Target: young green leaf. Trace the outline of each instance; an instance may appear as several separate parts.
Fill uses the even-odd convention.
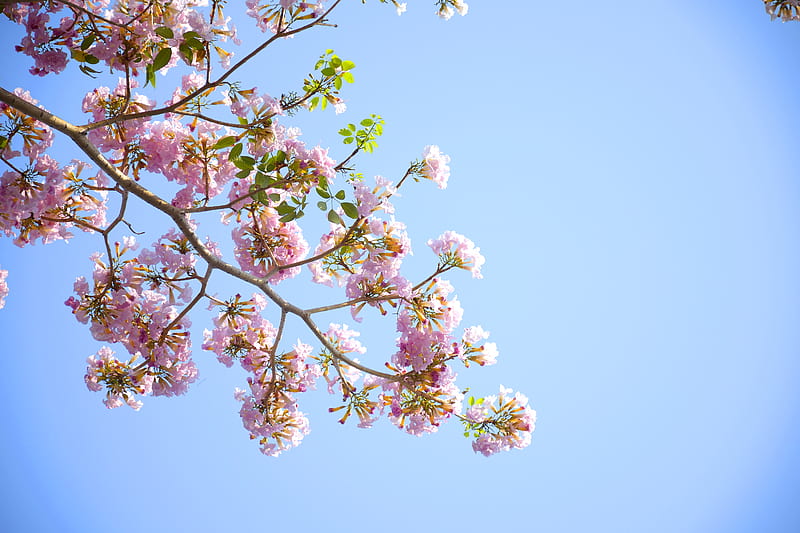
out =
[[[218,140],[213,147],[213,149],[217,150],[231,146],[235,145],[236,139],[234,136],[227,136]]]
[[[237,143],[230,151],[228,157],[230,161],[234,161],[239,158],[242,152],[243,148],[243,147],[242,143]]]
[[[172,54],[172,48],[162,48],[158,53],[153,61],[152,67],[154,71],[159,70],[168,64],[171,58]]]
[[[160,36],[166,39],[172,39],[174,36],[173,30],[171,28],[167,27],[160,27],[155,30],[155,33]]]
[[[342,202],[341,206],[344,212],[348,217],[353,219],[357,219],[359,215],[357,207],[353,204],[348,202]]]
[[[330,210],[327,215],[327,218],[329,222],[336,224],[344,225],[344,224],[340,216],[334,210]]]

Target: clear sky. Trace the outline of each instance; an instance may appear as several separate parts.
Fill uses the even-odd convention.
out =
[[[402,18],[387,6],[350,0],[334,19],[340,26],[303,34],[267,53],[249,74],[249,82],[276,94],[294,87],[326,47],[357,63],[356,84],[344,90],[348,114],[318,113],[297,118],[308,143],[334,146],[332,154],[345,155],[335,130],[374,112],[388,122],[377,153],[360,159],[361,170],[395,179],[427,144],[437,144],[452,157],[450,185],[444,192],[425,182],[405,190],[396,216],[407,223],[416,249],[411,266],[423,273],[435,260],[423,243],[450,228],[473,239],[487,258],[481,281],[459,272],[450,277],[465,308],[464,325],[482,324],[501,349],[497,366],[462,373],[459,381],[480,395],[496,393],[499,383],[525,392],[540,416],[531,448],[488,458],[474,454],[455,423],[426,438],[409,437],[384,420],[370,431],[337,424],[324,389],[303,399],[313,427],[301,446],[275,459],[262,456],[242,428],[232,390],[246,379],[242,370],[224,368],[199,347],[207,316],[195,317],[195,357],[202,375],[186,397],[146,399],[142,411],[109,410],[84,385],[85,358],[100,348],[64,305],[76,276],[90,274],[89,255],[100,241],[80,234],[73,242],[19,249],[0,239],[0,265],[9,270],[7,307],[0,311],[0,410],[3,427],[0,445],[0,530],[12,532],[321,531],[455,531],[779,533],[800,531],[800,388],[800,156],[797,150],[800,24],[770,22],[760,0],[601,2],[471,1],[469,16],[440,21],[427,0],[411,0]],[[0,87],[26,86],[50,110],[80,121],[80,98],[91,84],[74,69],[58,78],[30,79],[26,60],[10,52],[20,34],[2,21]],[[369,361],[393,353],[392,321],[369,320],[361,327]],[[296,282],[288,289],[303,302],[330,302],[334,294]],[[158,239],[167,223],[143,218],[144,243]],[[242,290],[220,283],[220,294]]]

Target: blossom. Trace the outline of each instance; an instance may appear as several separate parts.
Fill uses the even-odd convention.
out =
[[[234,253],[238,263],[243,270],[261,278],[269,277],[269,282],[274,284],[297,275],[301,270],[299,266],[286,267],[303,259],[308,251],[308,245],[303,237],[301,228],[295,221],[281,222],[278,213],[272,208],[264,208],[243,219],[232,231],[232,237],[235,245]]]
[[[447,231],[436,239],[428,240],[427,245],[440,257],[440,268],[452,267],[461,268],[472,272],[473,278],[482,278],[481,267],[485,263],[485,259],[480,253],[480,248],[476,247],[472,241],[462,235],[452,231]]]
[[[528,398],[522,394],[500,385],[500,393],[496,396],[491,396],[477,400],[470,398],[470,406],[462,418],[466,431],[465,435],[472,433],[475,438],[472,444],[473,452],[489,456],[502,451],[527,447],[531,442],[536,420],[536,412],[528,406]]]
[[[425,147],[423,154],[423,166],[421,170],[422,177],[434,181],[440,189],[445,189],[450,175],[450,169],[448,165],[450,161],[450,157],[441,153],[439,147],[435,145],[430,145]]]
[[[133,359],[128,364],[115,358],[114,353],[109,347],[102,347],[97,354],[90,356],[87,360],[88,367],[84,379],[88,389],[92,391],[100,391],[105,387],[107,392],[104,404],[110,409],[118,407],[125,403],[135,410],[139,410],[143,403],[135,398],[134,394],[148,394],[152,392],[153,380],[152,376],[138,367],[131,366]]]

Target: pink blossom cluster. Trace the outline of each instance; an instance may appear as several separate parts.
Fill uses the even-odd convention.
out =
[[[385,304],[393,305],[391,300],[410,292],[410,282],[399,273],[403,259],[413,251],[407,234],[405,225],[391,217],[388,221],[379,219],[374,215],[378,208],[393,211],[387,197],[380,198],[367,189],[356,185],[356,198],[361,207],[361,199],[366,198],[372,216],[358,220],[350,229],[331,223],[329,232],[323,235],[314,252],[314,257],[323,256],[320,260],[310,263],[309,268],[315,282],[331,286],[333,278],[346,287],[346,294],[353,302],[351,310],[354,319],[365,305],[376,307],[383,313]]]
[[[461,346],[456,346],[456,353],[459,359],[468,367],[471,361],[481,366],[492,365],[496,363],[499,353],[495,342],[481,342],[490,335],[480,326],[473,326],[465,329],[461,341]]]
[[[146,389],[149,394],[171,396],[185,393],[189,384],[196,380],[197,370],[191,358],[191,342],[188,332],[190,321],[179,313],[179,301],[187,302],[191,297],[191,290],[184,280],[188,274],[193,274],[192,259],[185,257],[192,254],[173,230],[164,236],[149,250],[143,251],[139,258],[121,259],[124,254],[137,248],[133,237],[117,244],[114,256],[107,265],[98,253],[94,255],[95,267],[91,286],[84,277],[77,278],[74,288],[77,297],[70,297],[66,302],[80,322],[90,324],[90,330],[95,339],[104,342],[122,344],[135,359],[141,358],[141,368],[153,378],[152,385]]]
[[[276,33],[287,28],[292,21],[319,17],[325,11],[324,2],[320,1],[314,2],[304,2],[296,0],[280,0],[276,2],[265,2],[261,0],[246,0],[247,15],[257,20],[257,27],[264,32]]]
[[[111,69],[122,71],[129,68],[144,70],[148,63],[152,63],[160,50],[169,49],[172,57],[163,70],[176,65],[181,55],[180,45],[186,42],[186,32],[194,32],[207,42],[222,43],[230,39],[237,41],[236,30],[230,24],[230,18],[222,15],[218,5],[219,16],[207,17],[196,8],[207,6],[207,2],[190,0],[152,1],[140,0],[111,2],[107,0],[94,2],[87,0],[74,0],[70,5],[54,2],[23,2],[7,4],[0,11],[14,22],[25,26],[26,33],[16,50],[34,58],[35,63],[29,72],[40,76],[62,72],[70,57],[91,66],[101,61]],[[228,64],[232,55],[215,44],[215,48],[224,66]],[[183,56],[184,61],[203,69],[203,64],[195,58]],[[156,33],[159,28],[170,28],[172,36]],[[55,21],[50,18],[60,14],[65,15]]]
[[[52,145],[54,138],[54,133],[50,127],[16,110],[4,102],[0,102],[0,111],[2,118],[2,131],[14,131],[22,137],[23,144],[21,148],[21,152],[12,145],[7,137],[4,146],[0,145],[0,156],[8,160],[24,155],[32,163]],[[31,96],[29,92],[21,88],[14,89],[14,95],[29,103],[39,106],[39,102]]]
[[[107,347],[102,347],[96,355],[92,355],[87,359],[88,367],[84,379],[89,390],[99,392],[106,388],[106,397],[103,403],[110,409],[118,407],[125,403],[135,410],[139,410],[143,404],[135,395],[147,395],[153,393],[153,375],[147,372],[144,366],[132,367],[136,355],[128,362],[122,362],[115,357],[113,351]]]
[[[435,277],[429,283],[416,289],[405,299],[397,318],[397,329],[400,335],[397,340],[398,351],[393,354],[391,367],[402,377],[396,381],[380,380],[383,403],[389,407],[389,419],[398,427],[414,435],[420,435],[436,431],[441,423],[460,412],[463,395],[456,383],[457,374],[447,363],[458,356],[458,345],[452,334],[462,319],[463,311],[457,298],[450,298],[453,288],[449,282]]]
[[[355,384],[361,376],[361,371],[350,365],[336,361],[328,354],[318,358],[322,364],[322,374],[327,383],[329,394],[341,393],[344,398],[351,393]],[[356,362],[360,361],[358,357],[351,354],[364,354],[367,350],[356,337],[360,336],[359,332],[344,324],[331,323],[325,335],[328,340],[340,355],[346,355]]]
[[[366,220],[368,232],[361,241],[362,252],[353,254],[351,272],[345,283],[346,296],[356,302],[350,309],[354,319],[365,304],[378,308],[383,314],[387,296],[396,297],[410,295],[411,283],[399,271],[404,258],[412,253],[411,243],[406,231],[406,226],[392,217],[387,221],[372,217]]]
[[[0,232],[14,239],[14,243],[21,247],[41,240],[44,244],[72,237],[70,229],[76,226],[85,231],[91,231],[105,224],[106,207],[104,191],[95,192],[86,187],[101,187],[105,182],[104,176],[99,174],[93,178],[79,177],[85,166],[83,162],[75,161],[63,168],[52,158],[43,153],[22,174],[14,170],[4,172],[0,177]]]
[[[201,348],[214,352],[221,363],[228,367],[233,365],[234,360],[239,361],[247,369],[253,368],[253,359],[262,359],[269,351],[274,344],[277,336],[277,329],[260,314],[267,306],[266,298],[259,294],[253,294],[251,300],[242,300],[240,294],[224,302],[212,302],[211,307],[221,307],[218,317],[213,318],[214,330],[204,330],[204,342]]]
[[[272,393],[268,383],[265,387],[262,383],[250,382],[250,395],[241,389],[236,389],[235,396],[242,403],[240,414],[245,428],[250,434],[250,438],[257,441],[263,454],[275,457],[286,450],[297,446],[310,431],[309,422],[305,414],[299,410],[298,405],[290,393]]]
[[[6,270],[0,269],[0,310],[5,306],[5,299],[8,295],[9,291],[6,280],[8,275],[8,271]]]
[[[364,354],[367,350],[356,338],[361,334],[351,329],[346,325],[331,324],[325,335],[331,345],[340,356],[346,356],[353,364],[344,361],[338,361],[328,350],[323,350],[322,354],[316,358],[322,368],[322,374],[328,384],[328,392],[332,394],[341,393],[342,405],[330,408],[328,412],[342,412],[339,423],[343,424],[354,414],[358,420],[358,428],[369,428],[384,413],[384,404],[381,400],[372,398],[371,391],[380,385],[381,380],[370,373],[365,375],[354,364],[359,364],[359,359],[352,354]],[[364,378],[361,385],[356,384],[363,374]]]
[[[426,244],[439,256],[440,262],[440,268],[460,268],[471,271],[473,278],[482,278],[481,268],[485,262],[485,258],[480,253],[480,248],[476,247],[472,241],[465,237],[453,231],[447,231],[437,238],[429,240]]]
[[[237,388],[235,396],[241,403],[240,416],[252,439],[258,440],[262,452],[267,455],[276,456],[286,449],[296,446],[309,431],[308,420],[298,407],[294,394],[314,389],[321,370],[311,356],[313,350],[311,346],[298,341],[290,352],[282,353],[277,351],[279,332],[261,313],[266,308],[266,301],[262,295],[254,294],[250,300],[244,300],[238,295],[228,301],[211,304],[221,309],[214,321],[214,330],[205,330],[203,348],[215,353],[219,361],[230,367],[235,359],[251,375],[247,379],[249,392]]]
[[[44,243],[71,237],[70,229],[77,226],[86,231],[91,231],[105,224],[106,202],[105,177],[100,174],[94,177],[81,176],[87,165],[79,161],[74,161],[63,167],[55,160],[43,152],[52,145],[53,135],[51,128],[21,113],[4,103],[0,103],[0,132],[11,132],[10,136],[0,135],[0,155],[11,169],[0,174],[0,232],[14,239],[15,245],[24,246],[40,240]],[[14,95],[34,105],[39,103],[25,91],[16,88]]]
[[[295,276],[300,272],[300,266],[290,266],[306,257],[308,245],[303,236],[300,226],[295,221],[281,222],[278,214],[273,208],[262,206],[240,217],[241,222],[232,229],[235,259],[243,270],[261,278],[268,278],[271,283],[276,283]]]
[[[440,189],[446,189],[450,173],[450,169],[448,165],[450,161],[450,157],[440,152],[439,146],[430,145],[425,147],[423,154],[423,165],[421,171],[422,177],[430,180],[437,184]]]
[[[382,211],[388,214],[394,214],[394,207],[390,201],[391,197],[397,194],[397,190],[391,181],[381,176],[375,176],[375,187],[370,187],[363,181],[357,181],[353,184],[354,196],[357,201],[358,213],[360,217],[367,217],[378,211]]]
[[[475,452],[487,456],[515,448],[524,448],[530,444],[536,421],[536,413],[528,404],[528,398],[523,394],[501,386],[499,395],[486,397],[477,401],[470,401],[471,405],[466,412],[463,419],[468,435],[471,431],[475,437],[472,446]]]

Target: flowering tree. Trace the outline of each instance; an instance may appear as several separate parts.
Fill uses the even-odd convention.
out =
[[[1,2],[2,14],[27,30],[16,50],[32,57],[31,75],[57,75],[71,64],[91,78],[108,72],[119,80],[114,87],[99,85],[83,97],[84,124],[72,124],[44,108],[26,90],[0,88],[0,160],[6,168],[0,179],[0,229],[19,246],[71,238],[75,229],[98,236],[101,243],[90,279],[79,277],[66,304],[99,342],[119,345],[120,358],[106,345],[89,358],[85,380],[89,390],[105,392],[105,406],[140,408],[142,396],[183,394],[198,377],[191,350],[189,312],[204,304],[217,311],[201,345],[227,367],[237,363],[249,374],[246,387],[235,391],[243,424],[265,454],[275,455],[298,444],[310,429],[297,397],[324,379],[329,392],[342,400],[329,410],[366,428],[384,413],[396,426],[416,435],[434,432],[446,419],[460,419],[475,451],[485,455],[529,445],[536,417],[524,395],[502,387],[496,396],[469,399],[456,384],[455,365],[491,365],[499,352],[480,325],[459,330],[463,311],[445,274],[461,268],[479,279],[484,259],[472,241],[450,230],[427,243],[438,259],[429,276],[413,281],[401,274],[401,264],[412,248],[403,223],[395,219],[392,197],[407,183],[428,179],[444,190],[449,179],[449,158],[435,146],[425,147],[421,158],[410,163],[396,184],[379,176],[369,181],[355,170],[357,155],[375,150],[384,122],[376,114],[339,130],[348,155],[336,162],[325,148],[307,146],[289,120],[295,113],[333,107],[338,114],[346,108],[339,95],[345,83],[352,83],[354,63],[327,50],[295,92],[272,96],[236,81],[235,75],[275,41],[330,24],[340,0],[310,2],[247,0],[247,13],[267,36],[237,60],[229,44],[241,45],[222,0],[45,0]],[[358,359],[366,350],[348,324],[318,325],[318,317],[329,311],[349,308],[354,322],[363,313],[378,313],[396,320],[396,351],[388,361],[367,365]],[[344,289],[341,301],[304,309],[282,297],[276,287],[307,269],[313,282]],[[162,213],[175,225],[149,246],[138,248],[127,207],[137,200]],[[197,220],[202,213],[217,213],[221,223],[230,227],[233,251],[227,258]],[[57,131],[72,141],[89,161],[59,162],[48,153]],[[221,297],[207,290],[213,275],[237,278],[253,295]],[[309,208],[327,218],[328,230],[311,246],[299,222]],[[152,98],[157,75],[180,68],[182,82],[161,104]],[[286,347],[284,328],[290,317],[300,321],[317,347],[301,342]],[[462,0],[436,0],[439,17],[468,12]],[[0,270],[0,308],[8,292],[6,271]],[[400,15],[407,5],[390,0]]]

